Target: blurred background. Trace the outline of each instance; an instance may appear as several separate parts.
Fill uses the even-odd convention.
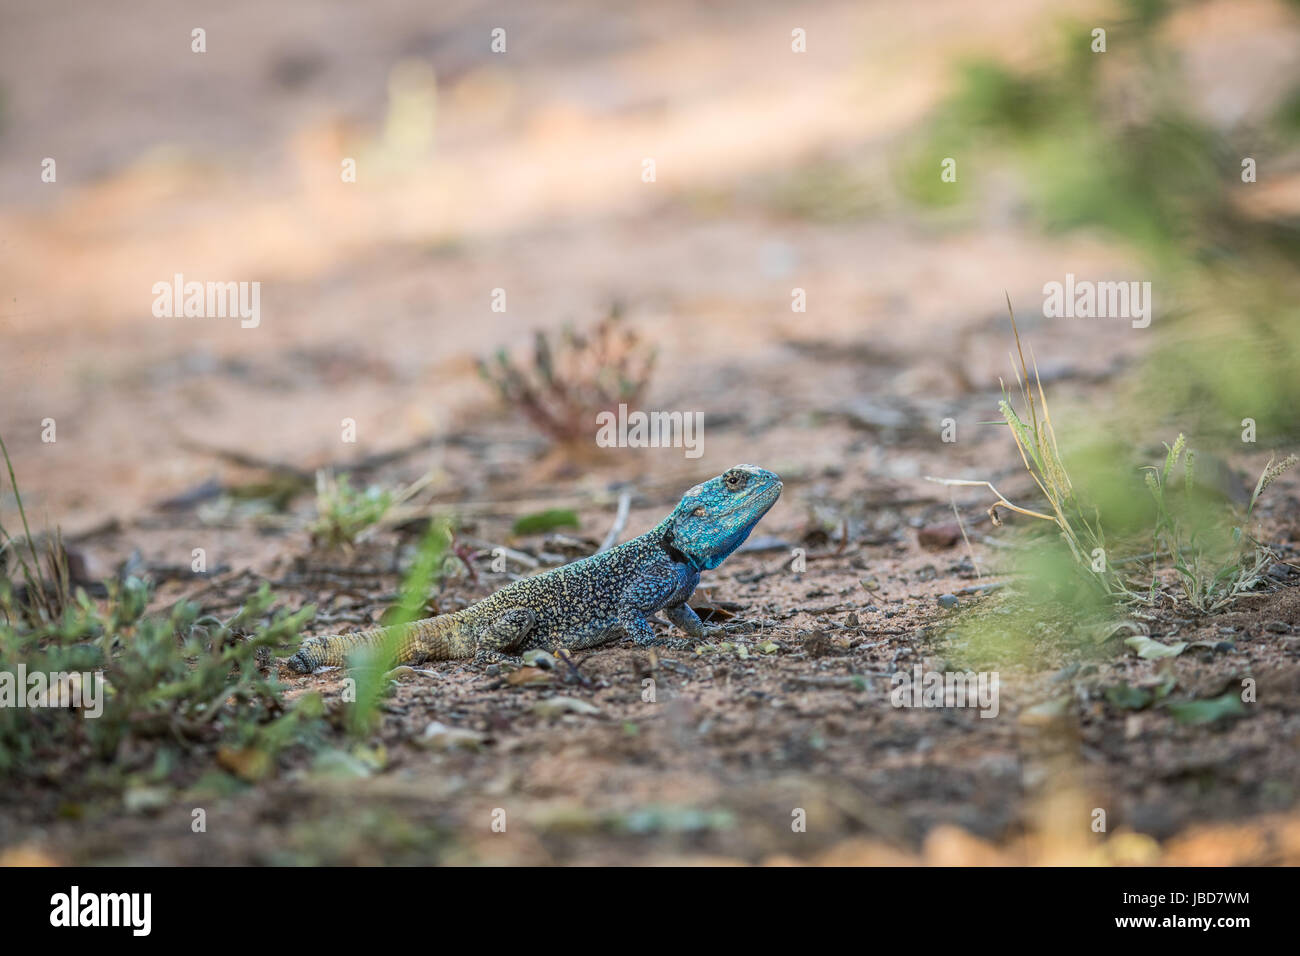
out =
[[[123,10],[76,3],[6,4],[0,34],[0,426],[41,510],[73,529],[202,480],[212,461],[185,448],[188,439],[311,463],[335,454],[340,419],[351,416],[371,452],[468,419],[493,401],[474,373],[472,359],[565,322],[594,322],[615,299],[661,354],[649,399],[656,406],[736,412],[741,384],[780,396],[787,414],[874,392],[941,400],[1008,374],[1004,289],[1044,362],[1095,375],[1174,336],[1175,315],[1198,310],[1234,332],[1231,350],[1184,348],[1177,385],[1200,395],[1226,356],[1287,394],[1262,398],[1258,419],[1295,406],[1280,362],[1295,357],[1293,297],[1285,297],[1299,193],[1296,6],[1286,3],[969,3],[667,4],[620,8],[583,3],[285,4],[232,3],[202,11],[147,1]],[[1156,321],[1145,331],[1118,321],[1056,320],[1038,336],[1042,285],[1065,276],[1155,281]],[[197,280],[262,282],[262,326],[211,319],[154,318],[152,285],[180,273]],[[1247,412],[1229,385],[1211,383],[1229,426]],[[1239,153],[1258,160],[1258,183],[1242,186]],[[1109,26],[1108,52],[1090,52],[1093,24]],[[1285,333],[1285,347],[1253,348],[1252,336]],[[55,418],[60,441],[42,445],[40,421]],[[792,288],[807,290],[807,313],[791,312]],[[940,181],[943,158],[956,158],[957,182]],[[342,159],[356,159],[356,183],[341,181]],[[505,29],[506,53],[491,52],[491,30]],[[193,28],[206,30],[206,53],[191,52]],[[507,290],[507,312],[491,311],[495,288]],[[56,160],[57,182],[41,181],[44,158]],[[792,30],[806,30],[806,53],[792,52]],[[655,160],[656,182],[642,182],[642,159]],[[845,354],[878,360],[846,370]]]
[[[1109,535],[1150,534],[1154,513],[1137,472],[1186,432],[1214,500],[1242,506],[1265,464],[1300,438],[1300,4],[1283,0],[729,3],[465,2],[230,2],[209,9],[148,0],[125,7],[53,1],[0,4],[0,423],[33,523],[81,540],[92,579],[138,550],[154,565],[187,565],[198,526],[222,569],[266,568],[309,551],[305,491],[318,467],[355,468],[389,488],[434,474],[421,489],[469,514],[486,495],[515,513],[578,500],[583,532],[600,540],[618,482],[641,488],[627,532],[641,532],[690,484],[744,460],[780,471],[788,490],[761,531],[834,552],[824,575],[727,584],[803,628],[827,626],[797,601],[882,587],[907,618],[870,625],[927,627],[935,596],[979,575],[970,561],[941,561],[915,533],[961,512],[987,567],[1006,549],[988,537],[988,489],[927,485],[926,475],[989,481],[1022,505],[1045,508],[997,407],[1017,375],[1009,298],[1030,367],[1037,366],[1080,498],[1100,506]],[[699,747],[680,777],[629,758],[610,772],[607,753],[652,744],[592,735],[592,754],[548,753],[523,777],[580,803],[604,782],[610,800],[736,797],[781,772],[817,768],[833,783],[816,800],[839,823],[816,842],[832,862],[894,862],[888,851],[834,848],[837,839],[868,831],[914,846],[937,832],[930,862],[1080,860],[1090,851],[1075,824],[1093,803],[1039,792],[1063,766],[1023,745],[1014,719],[978,738],[901,716],[880,699],[877,713],[812,717],[710,752],[688,706],[661,722],[658,757]],[[1230,746],[1163,723],[1173,741],[1204,743],[1222,759],[1196,784],[1176,748],[1157,784],[1140,716],[1084,691],[1077,699],[1096,736],[1064,747],[1088,782],[1112,788],[1125,825],[1162,840],[1207,817],[1239,818],[1295,806],[1300,765],[1243,759],[1296,741],[1292,712],[1235,726]],[[533,356],[536,332],[597,328],[612,315],[655,360],[631,389],[643,408],[704,412],[704,457],[685,461],[680,449],[630,449],[590,459],[590,435],[543,427],[492,356]],[[1044,316],[1044,284],[1078,279],[1152,283],[1152,322]],[[261,283],[261,322],[154,316],[155,283],[185,280]],[[1016,702],[1031,711],[1061,661],[1055,644],[1024,639],[1043,615],[1034,610],[1011,642],[946,648],[954,663],[1030,668],[1043,684]],[[294,479],[285,494],[263,483],[254,494],[292,540],[253,534],[237,508],[174,521],[137,516],[206,503],[268,473]],[[1276,505],[1255,515],[1294,560],[1296,488],[1282,481]],[[962,834],[997,840],[1064,822],[1065,836],[1003,859]],[[1293,680],[1297,607],[1285,606],[1268,652]],[[1231,863],[1240,841],[1218,833],[1169,860]],[[746,830],[713,849],[752,859],[791,848]],[[474,793],[513,786],[482,759],[466,771]],[[713,829],[712,816],[651,821],[677,833]],[[1153,858],[1155,844],[1113,845],[1109,862]],[[289,860],[369,860],[361,844]],[[751,796],[789,814],[777,783]],[[514,859],[565,858],[537,843]],[[879,668],[909,664],[884,647]],[[356,444],[340,440],[343,420],[355,421]],[[868,730],[882,751],[860,759]],[[608,846],[586,858],[628,860]],[[1286,853],[1300,854],[1293,820]]]

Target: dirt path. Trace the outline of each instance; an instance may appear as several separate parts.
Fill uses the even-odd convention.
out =
[[[8,93],[2,153],[0,423],[35,517],[68,530],[91,578],[130,561],[164,579],[158,605],[201,591],[214,608],[233,607],[255,575],[324,610],[314,634],[375,620],[400,583],[394,561],[409,538],[387,531],[350,556],[312,550],[310,493],[277,511],[227,493],[268,476],[213,452],[227,448],[310,472],[431,440],[364,475],[393,488],[433,471],[435,500],[477,541],[547,552],[555,542],[510,535],[513,519],[554,502],[576,507],[582,540],[604,536],[621,482],[637,491],[627,536],[649,528],[690,484],[744,461],[779,471],[788,489],[745,550],[706,580],[708,597],[737,615],[730,647],[652,655],[626,645],[587,654],[528,685],[460,664],[402,677],[378,732],[357,749],[337,735],[325,760],[298,754],[280,777],[231,791],[194,778],[215,756],[196,748],[168,800],[60,806],[12,798],[0,814],[0,847],[66,862],[227,863],[817,861],[1300,863],[1294,807],[1300,781],[1300,608],[1293,574],[1231,616],[1193,621],[1161,610],[1147,624],[1159,637],[1210,643],[1173,660],[1145,661],[1115,648],[1045,652],[1000,670],[1000,713],[895,707],[889,697],[893,673],[993,666],[951,633],[940,595],[995,609],[1006,547],[975,491],[955,498],[973,542],[922,547],[918,530],[952,520],[950,496],[924,476],[988,478],[1013,497],[1033,492],[995,406],[1010,342],[1002,296],[1027,304],[1021,319],[1066,428],[1117,401],[1119,375],[1148,345],[1123,323],[1045,325],[1033,316],[1045,277],[1122,268],[1127,254],[1092,238],[1045,238],[995,195],[966,223],[920,217],[896,198],[890,152],[939,95],[950,59],[965,49],[1001,49],[1061,5],[1017,0],[980,10],[955,2],[824,4],[805,18],[815,55],[791,57],[789,14],[767,3],[738,18],[690,3],[613,22],[576,1],[556,20],[523,3],[510,8],[510,56],[498,64],[478,42],[494,26],[469,4],[368,4],[366,14],[290,3],[268,24],[258,4],[232,3],[208,18],[209,54],[188,53],[189,21],[162,2],[138,13],[151,32],[112,30],[85,16],[82,68],[56,75],[39,98],[21,78],[69,40],[57,9],[8,13],[19,29],[0,30],[0,86]],[[661,354],[646,406],[704,412],[705,454],[635,449],[570,470],[550,468],[541,439],[486,391],[471,363],[502,345],[527,346],[533,329],[594,321],[615,300]],[[174,275],[263,282],[263,324],[153,318],[151,286]],[[1250,675],[1270,689],[1246,715],[1192,728],[1163,710],[1116,707],[1106,689],[1176,684],[1207,697]],[[436,146],[412,160],[402,104],[428,92],[418,71],[392,78],[403,57],[437,68]],[[1297,483],[1281,482],[1263,516],[1272,541],[1295,549]],[[482,561],[438,595],[451,608],[509,580]],[[31,179],[32,155],[59,156],[59,191]],[[420,739],[433,721],[464,732],[453,750]],[[337,700],[340,673],[291,679]],[[216,572],[206,584],[184,572],[199,546]],[[541,714],[556,696],[579,699],[595,711]],[[359,182],[339,187],[338,156],[359,157]],[[226,490],[165,508],[158,503],[208,483]],[[193,807],[208,809],[210,841],[190,837]],[[1145,450],[1172,436],[1156,429],[1125,439]],[[1266,454],[1231,461],[1239,476],[1259,471]],[[126,56],[141,66],[118,83],[112,64]],[[52,119],[87,99],[77,127]],[[657,158],[659,181],[640,181],[643,157]],[[808,311],[791,312],[792,288],[807,290]],[[357,422],[357,444],[340,441],[342,419]],[[1107,810],[1106,833],[1087,827],[1095,807]],[[44,418],[57,421],[58,441],[40,441]],[[509,292],[504,315],[489,308],[496,288]],[[143,55],[174,35],[174,56]],[[825,186],[827,163],[848,177]]]

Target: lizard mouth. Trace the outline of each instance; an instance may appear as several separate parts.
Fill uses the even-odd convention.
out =
[[[783,485],[779,479],[774,478],[754,488],[731,507],[723,511],[700,517],[687,516],[674,528],[669,540],[665,542],[666,548],[686,558],[688,563],[699,569],[713,569],[744,542],[755,526],[779,498]]]
[[[779,480],[774,480],[752,494],[747,500],[737,504],[735,508],[728,510],[725,514],[729,516],[740,514],[747,515],[754,514],[759,519],[772,507],[779,498],[783,488],[783,483]]]
[[[779,498],[784,484],[777,478],[752,491],[733,506],[716,514],[714,520],[720,524],[729,524],[737,521],[755,523],[766,514]]]

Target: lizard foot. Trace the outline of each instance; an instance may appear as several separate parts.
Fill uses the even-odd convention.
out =
[[[498,651],[486,650],[479,650],[472,659],[472,663],[479,666],[504,663],[517,665],[523,663],[522,657]]]
[[[662,647],[677,650],[693,650],[696,646],[698,642],[692,639],[678,638],[657,637],[652,640],[645,643],[649,646],[656,647]]]

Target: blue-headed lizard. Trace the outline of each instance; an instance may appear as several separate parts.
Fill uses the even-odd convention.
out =
[[[742,544],[780,495],[783,483],[773,472],[742,464],[688,490],[672,513],[650,531],[609,550],[515,582],[463,610],[413,622],[396,639],[396,663],[469,658],[482,662],[517,659],[526,649],[583,649],[628,636],[641,645],[664,644],[681,647],[685,642],[657,638],[651,622],[656,612],[664,611],[669,621],[696,640],[707,634],[701,619],[686,603],[699,583],[701,571],[716,568]],[[389,628],[378,627],[354,633],[305,640],[285,664],[304,673],[325,665],[344,665],[349,654],[380,648],[390,637]]]

